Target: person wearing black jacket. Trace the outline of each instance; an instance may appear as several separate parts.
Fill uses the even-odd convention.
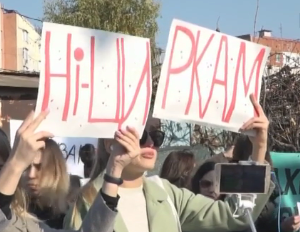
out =
[[[35,215],[38,219],[43,221],[51,227],[53,228],[60,229],[63,227],[63,222],[65,214],[68,208],[67,195],[68,197],[70,179],[67,170],[66,162],[58,145],[53,139],[45,139],[45,147],[35,159],[29,167],[24,173],[24,176],[21,181],[22,187],[27,191],[29,198],[29,203],[28,212]]]

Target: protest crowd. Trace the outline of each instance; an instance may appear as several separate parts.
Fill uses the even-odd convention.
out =
[[[185,150],[178,150],[170,153],[166,159],[160,172],[160,177],[165,189],[161,189],[157,184],[150,181],[144,176],[144,172],[153,169],[156,158],[157,150],[164,140],[164,132],[158,130],[152,131],[145,130],[141,139],[134,128],[128,127],[115,133],[116,144],[113,139],[99,139],[97,151],[90,143],[83,146],[80,152],[85,166],[84,171],[85,177],[90,178],[82,187],[79,176],[68,175],[65,162],[61,151],[49,132],[33,133],[37,127],[46,116],[48,112],[42,112],[35,120],[32,113],[26,118],[17,133],[13,148],[11,148],[5,133],[1,131],[1,142],[0,209],[0,231],[57,231],[105,231],[146,231],[177,231],[177,225],[183,231],[249,231],[248,224],[244,217],[233,218],[229,204],[225,203],[226,196],[216,194],[213,187],[215,162],[234,162],[251,159],[273,165],[267,147],[267,137],[268,121],[256,100],[252,100],[260,115],[248,121],[240,130],[254,128],[257,132],[255,137],[250,137],[243,135],[238,136],[234,144],[223,153],[203,162],[199,167],[196,162],[192,152]],[[275,200],[279,195],[280,187],[270,185],[269,193],[258,197],[254,211],[254,217],[257,231],[296,231],[299,227],[298,215],[293,216],[278,225],[278,219],[275,215]],[[173,216],[170,205],[165,201],[168,194],[178,213],[178,223]],[[122,220],[118,215],[122,214]]]
[[[169,41],[152,112],[151,106],[151,52],[149,39],[85,28],[73,27],[60,24],[44,23],[42,37],[44,51],[36,111],[31,111],[18,127],[13,142],[0,128],[0,232],[69,232],[73,231],[88,232],[241,232],[293,232],[300,229],[300,216],[296,213],[289,215],[280,214],[280,202],[283,187],[278,180],[268,145],[269,120],[259,102],[259,92],[262,74],[269,52],[267,47],[248,42],[177,20],[173,20],[169,36],[175,40]],[[157,175],[147,175],[155,166],[159,150],[165,140],[165,131],[147,126],[150,117],[197,124],[225,129],[236,133],[233,143],[222,149],[225,151],[198,162],[190,149],[172,151],[167,157]],[[223,173],[218,171],[222,164],[240,166],[245,165],[255,172],[255,166],[269,168],[271,174],[251,180],[253,186],[263,183],[265,191],[255,193],[254,204],[245,209],[236,193],[217,190],[216,186],[231,189],[230,182],[221,182]],[[83,176],[70,174],[67,162],[61,149],[55,140],[58,136],[97,138],[97,145],[88,143],[80,147],[79,156],[84,169]],[[239,67],[242,62],[248,71],[253,64],[241,59],[245,56],[247,47],[247,57],[258,63],[254,85],[242,83],[243,74],[239,74]],[[220,60],[221,43],[236,47],[238,52],[229,54],[238,59]],[[238,62],[224,71],[219,71],[219,76],[226,76],[226,81],[216,79],[219,62],[223,64],[230,62]],[[208,42],[201,59],[196,57],[199,43]],[[202,110],[200,92],[207,89],[207,107]],[[204,72],[207,76],[212,75],[211,82],[199,85]],[[63,90],[63,82],[55,83],[53,77],[65,78],[67,90]],[[198,65],[209,53],[208,63],[215,59],[216,64]],[[88,76],[89,84],[83,83],[79,86],[79,76]],[[64,46],[68,58],[64,59],[61,51],[49,52]],[[198,42],[200,31],[210,40]],[[63,61],[67,64],[68,72],[61,74]],[[86,66],[79,63],[84,59],[85,53],[89,54]],[[107,84],[105,79],[112,80],[115,75],[117,80],[115,84]],[[192,43],[191,47],[175,48],[185,43]],[[249,200],[254,195],[247,192],[241,192]],[[97,108],[105,119],[95,117]],[[101,60],[101,52],[107,54],[105,61]],[[74,59],[69,55],[74,47]],[[85,50],[81,49],[81,43],[86,43]],[[69,112],[74,101],[73,115]],[[176,41],[177,32],[183,36]],[[105,37],[105,44],[98,42]],[[168,77],[178,75],[176,80]],[[191,82],[185,81],[192,76]],[[198,29],[197,37],[193,33]],[[237,175],[236,179],[245,178]]]

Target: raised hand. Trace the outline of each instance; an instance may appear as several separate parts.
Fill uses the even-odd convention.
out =
[[[23,122],[16,134],[13,149],[8,160],[5,164],[1,170],[0,175],[0,193],[7,195],[13,195],[17,187],[22,174],[28,166],[32,163],[34,159],[45,146],[44,140],[48,138],[53,136],[51,133],[42,131],[35,133],[36,129],[48,114],[48,112],[42,112],[34,120],[34,112],[31,112]]]
[[[136,158],[141,153],[139,141],[139,135],[137,131],[133,128],[127,126],[126,130],[120,130],[115,133],[115,139],[117,143],[115,143],[112,147],[111,155],[109,161],[110,164],[122,170]]]
[[[46,112],[41,112],[34,120],[34,112],[31,112],[23,122],[16,134],[12,152],[8,160],[13,163],[20,171],[24,171],[33,161],[33,160],[45,146],[45,139],[53,137],[53,136],[50,132],[42,131],[34,133],[35,131],[40,124],[46,117],[48,115],[48,111],[44,111]]]
[[[256,161],[260,161],[262,162],[264,161],[265,153],[267,148],[268,130],[269,125],[269,121],[264,112],[258,101],[256,99],[252,93],[250,97],[251,102],[257,114],[258,115],[254,117],[249,120],[241,127],[241,131],[254,130],[256,132],[255,136],[249,136],[250,141],[252,142],[253,148],[253,153],[258,153],[260,149],[261,153],[262,154],[255,154],[255,155],[258,160]],[[262,151],[265,150],[265,152]]]

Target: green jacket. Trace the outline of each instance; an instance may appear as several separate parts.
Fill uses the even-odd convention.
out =
[[[199,194],[195,195],[187,189],[181,189],[171,184],[167,180],[163,180],[165,191],[154,182],[145,178],[144,181],[144,191],[147,207],[149,226],[150,232],[175,232],[178,230],[176,220],[173,215],[170,205],[167,201],[167,193],[170,197],[178,213],[183,231],[210,231],[214,232],[223,231],[236,231],[243,230],[248,227],[248,221],[246,217],[233,218],[233,209],[231,206],[234,204],[233,199],[225,202],[212,200]],[[83,219],[90,206],[86,201],[79,210],[80,214],[78,214],[72,219],[73,208],[70,209],[65,218],[64,227],[70,229],[76,229],[80,227]],[[265,205],[268,201],[270,195],[274,189],[274,185],[272,182],[268,194],[258,195],[253,213],[253,219],[256,220]],[[114,228],[115,232],[128,232],[120,214],[116,215]],[[101,174],[94,182],[95,188],[99,191],[103,182],[103,178]],[[98,209],[104,212],[107,210],[107,206],[106,209]]]

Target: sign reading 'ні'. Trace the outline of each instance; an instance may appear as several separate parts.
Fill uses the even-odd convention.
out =
[[[37,130],[46,130],[59,137],[83,137],[112,138],[115,131],[128,125],[133,126],[142,134],[147,119],[150,103],[152,88],[150,43],[148,39],[97,30],[69,26],[49,23],[44,23],[42,35],[42,52],[39,90],[36,110],[36,114],[47,109],[51,110],[48,116]]]

